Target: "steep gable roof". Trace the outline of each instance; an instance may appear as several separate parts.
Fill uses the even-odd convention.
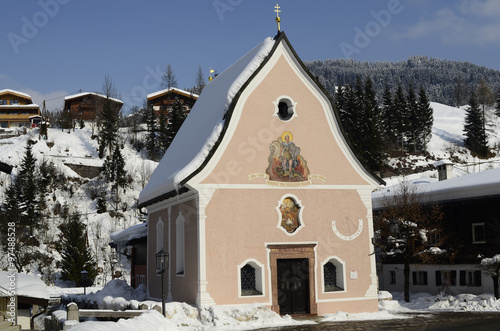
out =
[[[287,45],[300,65],[327,97],[333,106],[333,103],[328,93],[307,69],[294,50],[283,31],[274,38],[267,38],[217,77],[205,87],[202,93],[162,159],[152,175],[149,182],[140,194],[138,204],[140,208],[174,196],[182,190],[187,190],[183,185],[206,165],[220,142],[227,127],[235,105],[238,100],[239,96],[252,79],[265,65],[281,42]],[[334,111],[334,116],[337,122],[341,123],[338,113]],[[385,183],[376,176],[371,174],[380,184]]]
[[[66,101],[82,97],[88,95],[93,95],[102,98],[106,99],[107,98],[105,95],[94,92],[81,92],[83,93],[79,93],[72,95],[66,96],[64,100]],[[109,99],[118,103],[123,104],[123,101],[120,100],[115,98],[111,98]]]

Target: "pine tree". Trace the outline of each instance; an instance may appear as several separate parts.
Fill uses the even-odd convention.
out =
[[[434,120],[433,111],[426,93],[423,87],[421,85],[419,92],[418,107],[419,119],[419,123],[420,127],[417,142],[417,148],[423,151],[427,151],[427,145],[431,139],[433,123]]]
[[[165,89],[175,88],[177,87],[177,83],[176,78],[171,65],[169,64],[168,64],[164,73],[162,77],[161,87]]]
[[[413,147],[413,151],[415,154],[417,150],[418,140],[418,133],[420,128],[419,121],[419,115],[418,111],[419,111],[417,100],[414,88],[411,83],[407,91],[406,102],[408,113],[408,118],[405,136],[406,136],[408,141]]]
[[[394,107],[394,103],[390,89],[386,83],[384,90],[383,96],[382,115],[382,131],[384,139],[384,144],[389,151],[396,150],[397,148],[398,135],[397,130],[397,123],[396,121],[397,115],[396,111]]]
[[[25,149],[25,153],[21,162],[17,179],[19,199],[21,208],[20,209],[21,216],[24,224],[29,224],[30,235],[34,235],[34,230],[38,228],[40,224],[39,193],[36,178],[38,178],[38,169],[36,165],[36,160],[32,152],[32,147],[30,141],[28,141]]]
[[[500,90],[498,93],[497,91],[497,96],[495,108],[496,111],[495,112],[496,116],[500,117]]]
[[[397,137],[398,143],[398,148],[401,152],[404,151],[405,135],[406,130],[407,131],[408,112],[408,108],[406,100],[403,89],[401,84],[398,84],[397,90],[396,90],[393,103],[394,108],[395,120],[395,133]]]
[[[475,92],[473,91],[470,98],[469,102],[469,106],[466,111],[464,127],[464,132],[466,137],[464,141],[465,146],[475,155],[482,157],[486,157],[488,153],[488,145],[484,122],[484,117],[482,112],[480,109]]]
[[[205,81],[202,68],[199,66],[195,81],[194,90],[193,88],[193,93],[200,95],[206,84]]]
[[[158,150],[159,158],[161,158],[165,152],[168,147],[170,139],[169,136],[169,123],[168,117],[165,113],[165,110],[160,110],[160,115],[158,121],[158,139],[157,137],[158,145]]]
[[[79,220],[79,215],[75,212],[70,217],[68,222],[61,224],[60,228],[61,232],[60,239],[60,243],[58,246],[58,250],[62,257],[60,266],[62,270],[62,279],[71,281],[77,286],[88,286],[92,283],[97,274],[97,270],[95,262],[91,254],[87,239],[87,233],[84,224]],[[89,283],[83,285],[81,273],[84,270],[88,272]]]
[[[156,160],[158,155],[157,137],[156,128],[156,116],[152,106],[150,106],[147,112],[149,114],[147,118],[148,121],[147,124],[148,133],[146,137],[146,141],[145,146],[147,153],[148,157],[152,160]]]
[[[103,103],[101,110],[99,112],[99,118],[101,125],[98,133],[99,141],[99,156],[100,158],[104,157],[104,152],[107,147],[109,156],[112,153],[114,144],[116,143],[118,130],[118,125],[120,117],[119,111],[121,106],[118,105],[111,99],[116,97],[116,91],[111,79],[109,76],[106,76],[103,84],[103,93],[105,94],[106,98]]]
[[[371,171],[379,170],[383,162],[382,140],[381,131],[381,111],[376,97],[376,93],[373,88],[373,83],[370,77],[368,75],[365,80],[364,88],[362,98],[362,108],[360,114],[360,118],[358,126],[359,151],[366,163],[366,165]]]
[[[172,106],[172,109],[170,113],[169,120],[168,133],[168,137],[166,149],[169,147],[175,137],[177,133],[184,121],[186,117],[182,105],[179,101],[175,101]]]

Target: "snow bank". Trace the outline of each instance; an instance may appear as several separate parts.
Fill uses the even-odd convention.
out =
[[[172,322],[162,317],[162,315],[154,310],[150,310],[133,319],[121,319],[117,322],[93,322],[93,321],[81,323],[71,328],[71,330],[78,331],[128,331],[126,330],[135,331],[156,331],[179,330],[179,328]]]
[[[84,295],[74,295],[70,294],[62,296],[66,301],[94,303],[101,309],[126,310],[124,309],[133,308],[138,309],[138,305],[137,302],[144,301],[147,297],[147,288],[142,284],[135,289],[127,284],[126,280],[116,279],[107,283],[101,290]]]
[[[448,295],[439,295],[433,296],[426,293],[411,294],[411,299],[408,303],[404,301],[402,293],[393,293],[393,297],[397,300],[388,300],[379,302],[379,309],[393,313],[405,313],[419,311],[449,311],[458,312],[462,311],[485,312],[500,312],[500,300],[495,299],[494,295],[488,294],[477,295],[467,294],[461,294],[456,296]]]

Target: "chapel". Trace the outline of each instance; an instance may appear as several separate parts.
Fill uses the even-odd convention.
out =
[[[139,207],[148,214],[147,227],[147,284],[150,298],[162,299],[161,288],[167,300],[184,302],[201,307],[220,305],[262,304],[281,314],[321,314],[338,312],[373,312],[378,310],[376,265],[372,240],[373,234],[371,192],[383,182],[364,168],[351,149],[343,133],[338,114],[328,93],[306,68],[283,31],[278,28],[277,36],[265,39],[207,84],[139,198]],[[162,277],[156,270],[155,254],[163,250],[169,254],[168,266]]]

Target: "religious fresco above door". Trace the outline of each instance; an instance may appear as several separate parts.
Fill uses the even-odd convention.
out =
[[[327,177],[317,174],[310,174],[307,162],[301,154],[301,148],[295,143],[293,134],[289,131],[284,131],[276,140],[271,142],[269,146],[268,165],[265,173],[253,173],[248,175],[249,179],[264,178],[267,185],[284,186],[303,186],[312,184],[312,179],[318,179],[324,182]]]
[[[277,140],[272,142],[269,147],[270,153],[268,159],[269,164],[265,172],[269,175],[269,179],[273,181],[296,182],[308,181],[309,171],[306,160],[300,155],[301,149],[295,144],[293,134],[289,131],[285,131]]]

